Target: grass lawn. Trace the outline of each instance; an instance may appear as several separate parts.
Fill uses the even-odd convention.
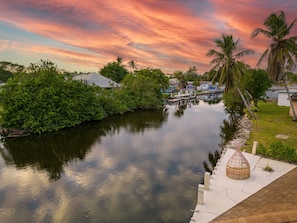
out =
[[[253,141],[257,141],[267,148],[272,143],[278,142],[282,142],[289,145],[294,147],[297,151],[297,121],[292,121],[292,117],[289,116],[289,112],[290,108],[283,106],[279,106],[274,102],[259,102],[258,106],[260,111],[256,114],[258,119],[253,121],[251,133],[250,138],[247,142],[247,144],[244,148],[247,152],[251,152],[252,148]],[[275,136],[279,134],[288,136],[288,139],[280,139]]]

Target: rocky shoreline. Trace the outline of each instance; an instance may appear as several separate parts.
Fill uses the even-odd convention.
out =
[[[9,129],[3,128],[5,129],[0,129],[0,135],[8,138],[22,137],[30,135],[30,133],[25,130],[15,129]]]
[[[238,129],[234,135],[233,139],[227,143],[224,147],[227,148],[234,148],[235,143],[236,144],[240,144],[241,146],[245,145],[245,144],[250,137],[250,134],[252,126],[252,120],[249,119],[247,115],[245,115],[239,120]]]

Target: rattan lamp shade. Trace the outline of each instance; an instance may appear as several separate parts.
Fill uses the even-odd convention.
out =
[[[250,177],[250,166],[247,160],[242,153],[240,149],[239,147],[231,157],[228,162],[226,168],[226,175],[230,178],[238,180],[246,179]]]

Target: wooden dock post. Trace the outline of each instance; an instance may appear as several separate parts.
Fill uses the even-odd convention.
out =
[[[204,202],[204,186],[201,184],[199,184],[198,187],[198,194],[197,203],[199,204],[203,204]]]
[[[205,190],[209,190],[210,182],[210,173],[209,172],[205,172],[204,177],[204,188]]]
[[[258,142],[256,141],[253,142],[252,150],[252,154],[255,155],[256,153],[257,146]]]

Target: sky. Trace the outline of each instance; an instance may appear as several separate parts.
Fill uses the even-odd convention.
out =
[[[220,38],[222,34],[233,35],[233,39],[239,39],[238,50],[253,49],[254,55],[244,57],[244,61],[254,68],[265,49],[269,47],[269,41],[262,36],[251,39],[251,33],[256,28],[265,28],[263,24],[266,18],[272,13],[285,12],[289,24],[297,17],[297,0],[235,0],[228,2],[224,0],[105,0],[4,0],[0,0],[0,61],[7,61],[27,66],[31,63],[38,63],[41,59],[53,61],[59,68],[69,71],[88,72],[97,72],[104,66],[110,62],[116,61],[117,57],[123,58],[123,63],[128,68],[128,62],[132,60],[136,62],[138,69],[150,67],[160,69],[165,73],[172,73],[177,70],[186,71],[194,65],[200,74],[209,71],[211,58],[205,55],[211,49],[216,49],[214,40]],[[297,22],[296,24],[290,35],[297,35]]]

